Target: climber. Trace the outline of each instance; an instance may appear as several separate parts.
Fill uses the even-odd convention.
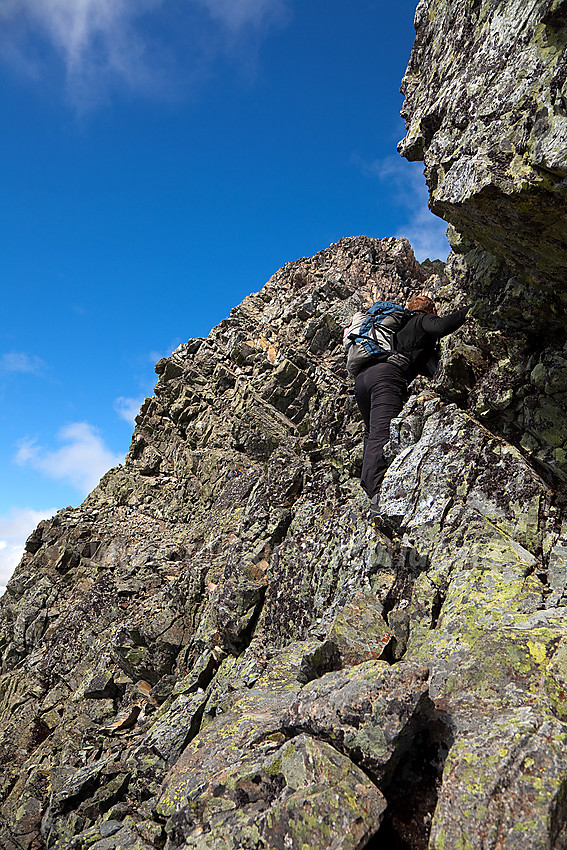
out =
[[[401,411],[406,398],[408,384],[419,374],[432,378],[438,363],[439,339],[458,329],[464,323],[469,307],[464,307],[443,317],[437,317],[434,301],[427,295],[419,295],[411,298],[406,309],[414,313],[397,335],[396,351],[405,355],[409,362],[408,366],[397,365],[395,353],[390,359],[371,363],[360,371],[355,379],[355,397],[365,424],[361,485],[370,498],[370,509],[372,513],[379,513],[379,492],[387,467],[383,454],[383,446],[388,442],[390,423]]]

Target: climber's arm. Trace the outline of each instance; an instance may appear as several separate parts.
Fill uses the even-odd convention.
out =
[[[422,326],[423,330],[427,333],[438,338],[443,337],[461,327],[465,320],[470,307],[466,306],[443,317],[439,317],[433,314],[427,314],[423,317]]]

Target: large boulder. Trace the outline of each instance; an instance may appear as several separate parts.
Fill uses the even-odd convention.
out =
[[[567,9],[561,0],[507,0],[495,3],[490,0],[420,0],[415,17],[416,39],[401,88],[406,97],[403,110],[408,132],[398,149],[410,160],[424,160],[432,210],[520,273],[527,273],[539,288],[566,293],[564,269],[567,264],[567,203],[565,191],[567,172],[567,110],[565,72],[567,57]]]

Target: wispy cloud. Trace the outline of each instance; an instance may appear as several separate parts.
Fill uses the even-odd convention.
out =
[[[265,31],[272,26],[282,24],[288,19],[289,11],[289,4],[284,0],[198,0],[199,4],[206,8],[211,18],[221,23],[223,27],[234,33],[239,33],[248,28]]]
[[[39,375],[43,374],[46,369],[46,364],[40,357],[22,352],[9,352],[1,355],[0,360],[0,371],[4,372],[19,373],[25,373]]]
[[[416,257],[421,263],[426,259],[439,259],[446,261],[450,248],[446,235],[447,223],[432,214],[425,205],[419,209],[415,209],[409,217],[407,224],[397,230],[395,237],[406,237],[412,246]]]
[[[48,518],[55,514],[56,509],[36,510],[29,508],[12,508],[8,513],[0,516],[0,595],[4,590],[6,584],[22,556],[26,539],[41,520]]]
[[[85,422],[71,424],[62,429],[57,436],[63,445],[55,450],[45,449],[34,440],[27,438],[21,441],[16,457],[16,463],[33,467],[51,478],[68,482],[83,496],[87,495],[98,483],[102,475],[112,467],[122,462],[124,458],[112,452],[105,444],[97,429]]]
[[[181,4],[168,0],[3,0],[0,4],[0,58],[39,82],[43,81],[45,68],[53,68],[55,62],[63,66],[68,98],[77,110],[83,112],[105,100],[113,89],[120,87],[144,95],[163,95],[175,89],[179,80],[196,82],[206,76],[217,52],[244,40],[261,36],[275,25],[284,24],[290,0],[186,0]]]
[[[134,423],[135,417],[138,414],[145,397],[134,398],[124,397],[121,396],[116,399],[114,404],[114,408],[120,418],[132,424]]]
[[[50,66],[56,56],[64,65],[68,96],[75,107],[85,109],[104,98],[109,88],[117,82],[136,88],[143,87],[149,73],[145,53],[145,43],[135,25],[142,16],[156,10],[162,5],[161,0],[4,0],[0,6],[0,21],[3,33],[0,43],[0,56],[13,63],[17,51],[20,69],[26,67],[30,75],[41,79],[43,69]]]
[[[353,163],[369,177],[389,184],[391,201],[406,211],[406,222],[392,235],[409,239],[417,259],[421,261],[428,259],[446,259],[449,252],[449,246],[446,236],[447,223],[430,212],[428,208],[428,191],[422,171],[422,164],[409,162],[395,155],[371,162],[367,162],[358,156],[353,156]]]

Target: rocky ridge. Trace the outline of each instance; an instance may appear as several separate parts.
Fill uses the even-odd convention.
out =
[[[108,473],[83,504],[39,525],[0,605],[1,843],[7,850],[313,848],[566,849],[567,725],[567,577],[565,379],[567,375],[561,249],[551,252],[526,197],[562,198],[560,185],[507,180],[489,164],[504,127],[538,127],[523,154],[527,170],[545,148],[549,165],[562,122],[534,117],[534,99],[518,95],[514,123],[496,96],[489,122],[481,103],[491,85],[505,84],[492,69],[521,61],[535,80],[541,39],[548,38],[546,73],[560,91],[560,36],[550,41],[550,26],[565,5],[558,2],[456,4],[449,0],[421,0],[416,15],[416,44],[406,76],[407,154],[425,157],[433,206],[452,222],[449,263],[417,263],[406,240],[348,237],[316,255],[286,265],[204,339],[191,340],[158,364],[156,394],[142,405],[126,463]],[[463,328],[444,342],[442,366],[434,382],[414,381],[404,412],[392,424],[381,521],[372,523],[358,480],[362,431],[341,349],[342,328],[356,309],[381,297],[401,301],[419,290],[431,290],[442,314],[468,300],[472,316]],[[467,145],[452,149],[459,137],[443,107],[457,90],[470,98]],[[457,179],[473,149],[484,161],[477,184]],[[514,239],[530,252],[533,263],[518,265]],[[445,205],[442,194],[451,181],[463,193]],[[441,31],[450,66],[437,57]],[[509,233],[505,210],[522,221]]]
[[[360,422],[344,367],[342,329],[352,311],[381,296],[404,300],[417,288],[437,285],[442,265],[419,266],[406,240],[345,239],[316,256],[286,265],[256,294],[248,297],[205,339],[192,340],[156,366],[159,378],[155,393],[142,407],[125,465],[110,471],[83,504],[41,524],[27,542],[27,551],[2,600],[3,741],[4,847],[179,847],[300,846],[324,846],[336,839],[357,848],[378,830],[387,807],[385,794],[413,738],[421,732],[431,711],[425,664],[402,661],[406,639],[405,617],[387,616],[396,606],[396,559],[403,558],[397,544],[370,524],[357,480],[361,458]],[[400,659],[394,667],[381,658],[385,653]]]

